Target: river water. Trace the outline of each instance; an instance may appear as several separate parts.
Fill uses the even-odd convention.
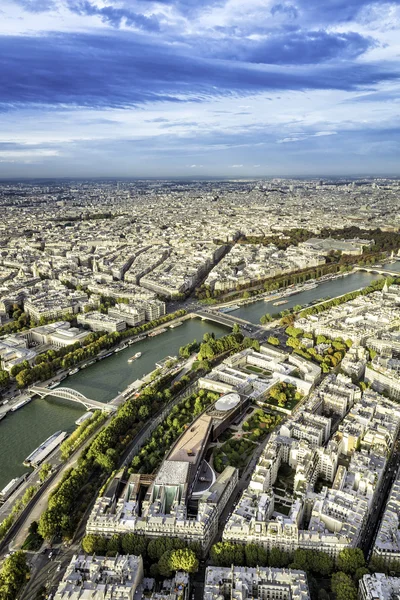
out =
[[[68,387],[79,391],[89,398],[103,402],[109,401],[130,384],[155,368],[155,363],[169,355],[177,355],[179,348],[194,339],[200,341],[206,332],[213,332],[218,336],[225,335],[229,330],[222,326],[197,319],[188,319],[180,326],[155,337],[146,339],[130,346],[124,350],[85,369],[61,382],[61,386]],[[36,398],[29,404],[14,413],[10,413],[0,422],[0,490],[13,478],[28,471],[22,464],[29,453],[54,432],[58,430],[72,431],[75,427],[75,421],[87,410],[82,405],[49,396],[44,399]],[[127,359],[138,351],[142,352],[142,357],[131,364]]]
[[[218,336],[226,334],[227,329],[219,325],[202,321],[198,319],[184,321],[183,325],[158,336],[144,340],[67,378],[60,384],[79,391],[89,398],[103,402],[109,401],[130,384],[155,368],[155,363],[169,355],[177,355],[179,347],[195,339],[200,340],[206,332],[213,332]],[[84,406],[48,396],[45,400],[37,398],[29,404],[18,411],[9,414],[0,424],[0,490],[6,485],[9,480],[26,472],[23,461],[39,444],[57,430],[65,430],[71,432],[75,427],[75,420],[85,412]],[[264,313],[273,314],[299,304],[303,305],[328,296],[333,297],[367,286],[377,275],[364,272],[359,272],[323,283],[314,289],[288,297],[288,303],[276,307],[270,302],[260,301],[240,308],[231,314],[256,323]],[[142,352],[142,357],[131,364],[127,362],[128,358],[138,351]],[[400,261],[389,266],[391,270],[400,270]]]
[[[305,305],[317,300],[328,297],[332,298],[367,286],[372,281],[381,277],[378,275],[361,271],[319,284],[316,288],[287,297],[287,303],[276,306],[272,303],[285,299],[284,297],[268,302],[262,300],[254,303],[243,306],[239,309],[232,312],[232,316],[242,318],[256,324],[260,324],[260,317],[267,313],[274,315],[286,309],[290,309],[297,305]]]

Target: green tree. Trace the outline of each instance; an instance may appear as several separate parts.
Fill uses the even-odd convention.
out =
[[[274,336],[269,336],[268,340],[266,341],[270,344],[274,346],[279,346],[280,343],[278,338]]]
[[[169,557],[170,566],[173,571],[182,570],[191,573],[197,572],[199,564],[198,560],[194,551],[188,548],[171,551],[170,558]]]
[[[341,551],[338,556],[337,561],[337,567],[339,571],[343,571],[344,573],[353,574],[360,568],[365,567],[366,563],[364,555],[361,549],[357,548],[346,548]]]
[[[108,547],[108,541],[106,537],[99,535],[91,534],[87,534],[82,541],[82,547],[85,553],[90,554],[94,554],[103,555],[107,553]]]
[[[39,472],[39,478],[41,482],[44,482],[46,480],[52,469],[52,468],[51,464],[47,463],[43,463]]]
[[[122,549],[125,554],[142,555],[142,557],[145,557],[147,552],[147,539],[143,536],[137,535],[133,533],[127,533],[122,538]]]
[[[158,570],[160,574],[166,577],[171,577],[173,570],[171,566],[171,559],[172,551],[166,551],[161,557],[158,562]]]
[[[0,369],[0,388],[4,388],[5,387],[9,384],[10,378],[10,377],[9,373],[5,370]]]
[[[5,559],[0,570],[0,596],[1,600],[16,600],[19,591],[26,581],[29,574],[29,569],[26,560],[26,554],[21,551],[17,551],[12,555]]]
[[[339,572],[333,574],[331,580],[331,586],[332,590],[336,596],[336,600],[357,600],[357,589],[350,576],[343,572],[339,571]]]

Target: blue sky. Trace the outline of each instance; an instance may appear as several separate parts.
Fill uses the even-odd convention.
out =
[[[242,176],[360,174],[400,174],[400,67],[400,0],[373,2],[361,0],[1,0],[0,13],[0,177],[85,177],[98,176],[171,177]]]

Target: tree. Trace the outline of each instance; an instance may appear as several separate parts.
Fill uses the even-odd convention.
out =
[[[287,567],[290,562],[291,557],[290,554],[278,548],[272,548],[269,553],[268,562],[269,566],[279,568]]]
[[[141,555],[145,557],[147,550],[147,539],[143,536],[137,535],[133,533],[127,533],[122,538],[122,549],[125,554]]]
[[[336,600],[357,600],[357,589],[352,580],[350,576],[340,570],[339,572],[333,574],[331,580],[331,586],[332,590],[336,596]]]
[[[26,581],[29,573],[29,569],[26,560],[26,555],[23,551],[18,551],[4,560],[0,573],[0,596],[1,600],[15,600],[20,589]]]
[[[150,415],[150,410],[147,405],[142,405],[139,409],[138,414],[141,419],[141,420],[145,421]]]
[[[271,313],[266,313],[265,315],[261,316],[260,321],[261,324],[266,324],[273,321],[273,317],[269,314]]]
[[[181,570],[186,572],[191,573],[197,572],[199,564],[197,557],[193,550],[187,548],[183,549],[179,549],[171,552],[169,560],[170,562],[170,566],[173,571]]]
[[[274,346],[279,346],[280,343],[278,338],[274,336],[269,336],[268,340],[266,341],[270,344]]]
[[[339,554],[337,560],[337,568],[345,573],[354,574],[358,569],[366,566],[366,563],[364,555],[361,549],[357,548],[344,548]]]
[[[10,380],[10,378],[9,373],[5,370],[0,369],[0,388],[6,387],[8,384]]]
[[[232,333],[235,334],[240,334],[241,332],[239,324],[235,323],[233,324]]]
[[[173,569],[171,567],[171,559],[172,551],[166,551],[161,557],[158,562],[158,570],[160,574],[166,577],[171,577]]]
[[[51,464],[47,463],[43,463],[39,472],[39,478],[41,482],[44,482],[46,480],[52,469],[52,468]]]
[[[83,538],[82,543],[82,547],[85,553],[92,555],[92,554],[96,554],[103,555],[107,553],[108,547],[108,541],[106,537],[99,535],[92,534],[88,534]]]

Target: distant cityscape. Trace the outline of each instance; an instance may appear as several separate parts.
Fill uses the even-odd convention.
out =
[[[54,432],[26,457],[24,474],[16,473],[0,493],[0,599],[8,571],[11,586],[3,598],[71,600],[182,600],[372,600],[397,598],[400,594],[400,179],[372,178],[367,179],[145,180],[0,182],[0,268],[0,430],[13,420],[28,429],[24,406],[46,401],[51,425],[52,411],[74,402],[84,411],[73,427]],[[137,369],[146,352],[149,368],[122,386],[118,373],[123,361]],[[106,373],[115,397],[105,403],[99,393],[94,368]],[[197,340],[187,334],[189,323],[206,323],[210,328]],[[74,385],[74,377],[85,372],[89,393]],[[169,352],[161,359],[151,356],[163,339]]]

